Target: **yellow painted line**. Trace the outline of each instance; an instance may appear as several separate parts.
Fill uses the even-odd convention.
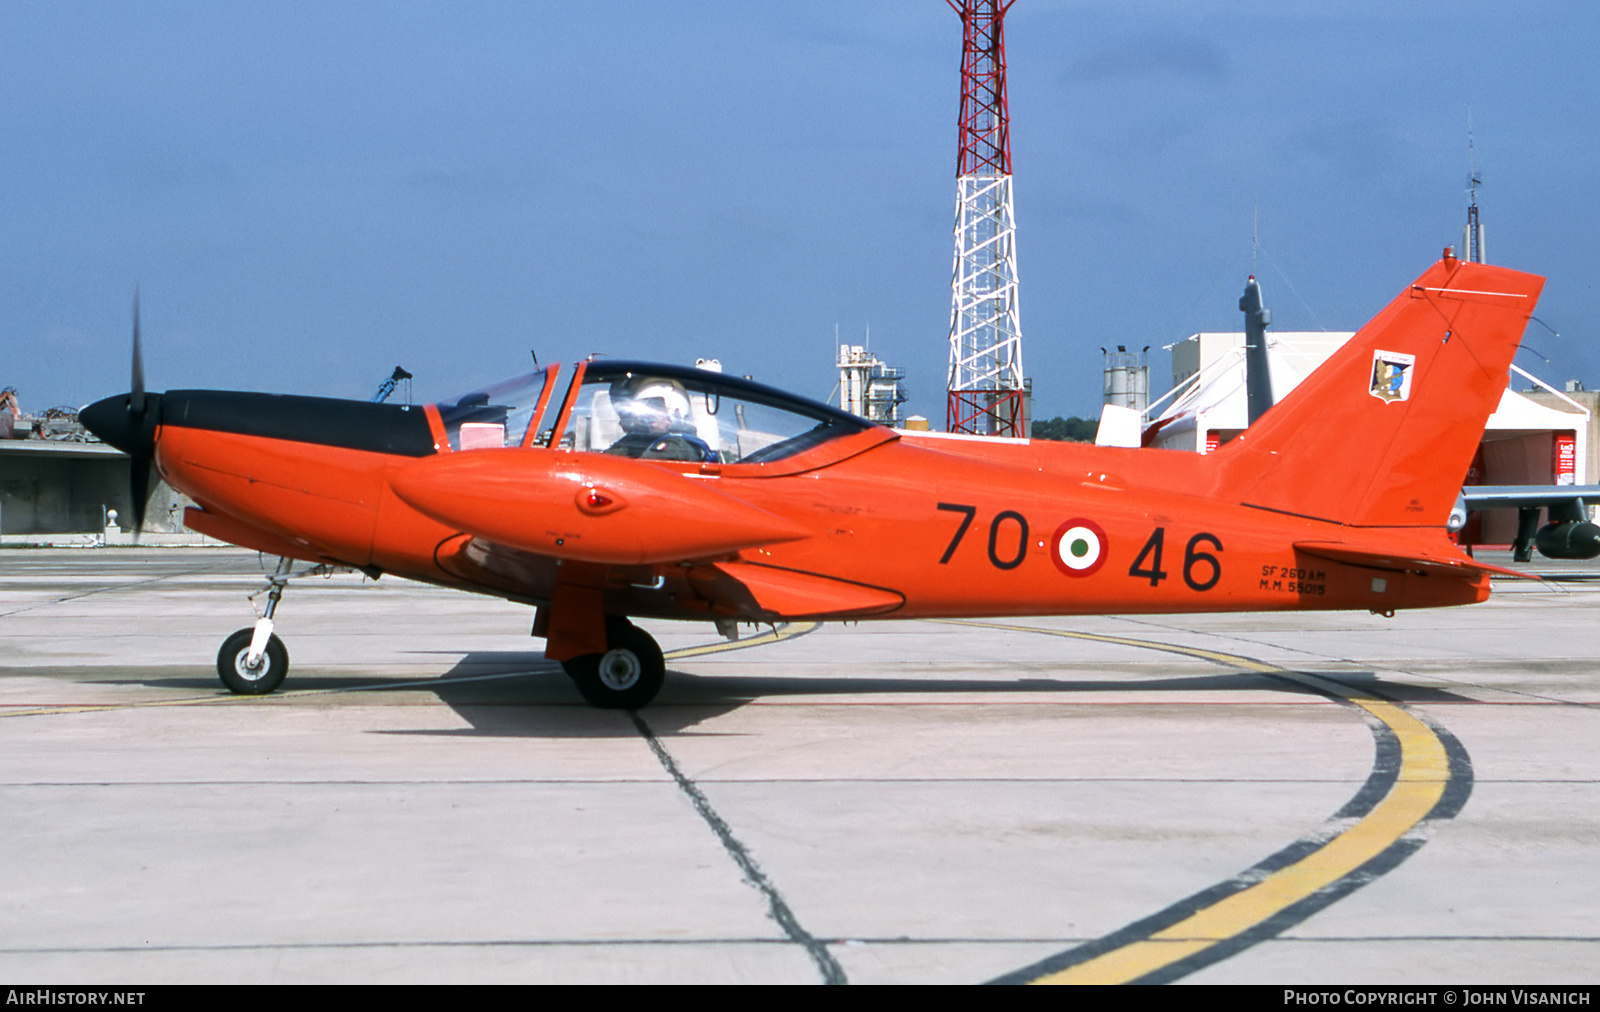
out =
[[[267,703],[310,696],[365,691],[428,689],[440,686],[525,676],[528,672],[519,671],[446,679],[420,679],[403,683],[388,682],[336,688],[312,688],[282,691],[260,696],[221,694],[172,699],[99,704],[66,704],[15,709],[0,707],[0,718],[104,712],[142,708]],[[678,649],[664,654],[666,659],[673,660],[747,648],[789,639],[814,631],[821,623],[793,623],[746,638]]]
[[[1036,978],[1032,983],[1116,984],[1135,980],[1243,933],[1345,877],[1389,848],[1424,820],[1442,798],[1452,773],[1443,740],[1425,723],[1397,705],[1327,679],[1228,653],[1123,637],[986,622],[950,623],[1009,631],[1038,633],[1177,653],[1288,679],[1343,699],[1373,715],[1394,733],[1402,750],[1399,774],[1386,796],[1363,817],[1304,858],[1267,876],[1262,881],[1202,908],[1185,919],[1149,936],[1061,971]]]
[[[176,699],[104,704],[65,704],[19,709],[0,709],[0,718],[104,712],[141,708],[183,706],[255,701],[265,700],[272,697],[254,696],[228,696],[187,697]]]
[[[669,660],[676,660],[741,649],[790,639],[811,632],[820,627],[820,623],[812,622],[794,622],[747,638],[679,649],[667,652],[663,655]]]

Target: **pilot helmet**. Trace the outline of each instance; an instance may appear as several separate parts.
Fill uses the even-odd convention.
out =
[[[624,430],[630,433],[662,433],[687,429],[693,430],[689,397],[681,384],[674,380],[649,376],[632,376],[613,383],[610,389],[611,403]]]

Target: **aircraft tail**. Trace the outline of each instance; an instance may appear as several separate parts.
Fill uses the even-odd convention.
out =
[[[1545,281],[1538,276],[1446,257],[1428,270],[1311,375],[1240,436],[1215,453],[1219,496],[1252,506],[1358,526],[1444,527],[1487,421],[1508,384],[1509,366]]]

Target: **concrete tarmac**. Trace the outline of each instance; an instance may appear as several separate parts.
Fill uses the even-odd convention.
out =
[[[294,582],[277,615],[292,667],[284,692],[263,699],[230,697],[216,680],[215,653],[225,635],[255,620],[245,597],[262,583],[256,555],[218,548],[0,551],[0,977],[33,983],[282,982],[972,982],[1042,978],[1274,983],[1595,983],[1600,973],[1600,671],[1600,565],[1541,565],[1550,582],[1499,581],[1488,605],[1385,617],[1346,613],[795,625],[740,649],[698,652],[721,641],[709,626],[645,622],[672,658],[663,695],[640,714],[591,710],[529,635],[530,609],[488,598],[354,573]]]

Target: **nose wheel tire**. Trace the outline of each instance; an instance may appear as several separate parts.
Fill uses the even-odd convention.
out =
[[[561,663],[586,701],[599,708],[616,709],[638,709],[654,699],[664,682],[665,662],[659,646],[649,634],[625,621],[607,620],[608,650],[603,654],[586,654]]]
[[[247,663],[250,646],[254,632],[253,628],[243,628],[230,635],[223,643],[218,655],[217,668],[221,681],[232,693],[244,695],[264,695],[272,692],[280,686],[287,675],[289,663],[286,648],[278,635],[271,636],[257,664],[253,667]]]

